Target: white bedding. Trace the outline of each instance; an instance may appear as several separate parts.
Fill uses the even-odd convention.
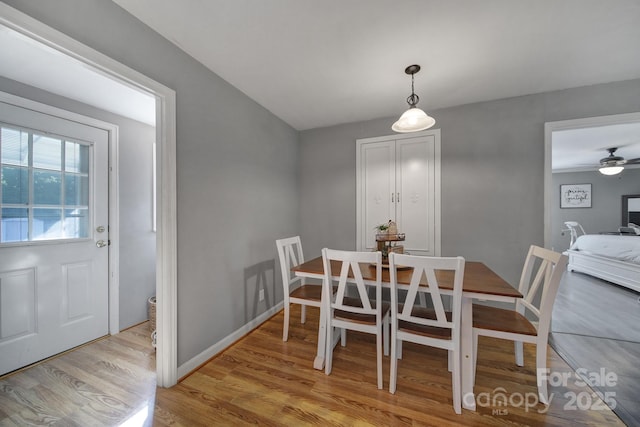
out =
[[[569,249],[580,251],[586,254],[592,254],[615,259],[622,261],[634,263],[640,265],[640,236],[626,235],[581,235]]]

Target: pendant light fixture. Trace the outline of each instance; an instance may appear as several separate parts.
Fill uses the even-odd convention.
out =
[[[411,75],[412,83],[412,90],[411,95],[407,98],[407,102],[409,105],[409,109],[403,113],[399,119],[392,125],[392,130],[396,132],[403,133],[415,132],[425,130],[431,127],[435,124],[435,119],[429,116],[422,110],[416,106],[419,101],[419,97],[414,93],[414,76],[422,68],[418,65],[410,65],[405,70],[406,74]]]
[[[598,169],[600,173],[606,175],[610,176],[615,175],[620,173],[624,170],[624,166],[604,166]]]

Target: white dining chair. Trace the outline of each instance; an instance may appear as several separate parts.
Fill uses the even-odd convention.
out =
[[[536,368],[539,400],[543,403],[548,404],[547,374],[545,374],[547,359],[547,347],[553,306],[562,276],[566,269],[568,256],[547,249],[531,245],[524,263],[518,290],[524,297],[517,300],[514,309],[506,309],[476,304],[473,305],[473,335],[474,379],[477,359],[478,335],[511,340],[515,343],[515,361],[518,366],[523,366],[523,342],[535,344],[536,348]],[[527,313],[532,320],[528,318]]]
[[[569,248],[571,248],[579,236],[587,234],[581,224],[575,221],[567,221],[563,223],[567,228],[561,231],[568,231],[570,234],[570,239]]]
[[[324,248],[322,252],[325,277],[323,283],[324,287],[332,286],[334,281],[333,277],[338,276],[336,293],[332,295],[327,306],[327,341],[325,359],[325,373],[329,375],[332,369],[334,328],[342,334],[342,345],[346,345],[344,330],[353,330],[376,335],[377,377],[377,389],[383,389],[382,361],[383,353],[388,354],[389,315],[389,303],[382,300],[381,278],[382,274],[382,257],[381,252],[360,252],[335,250]],[[376,273],[374,284],[365,284],[360,266],[362,264],[367,266],[363,268],[374,268]],[[357,297],[348,296],[347,288],[348,284],[352,284],[357,292]],[[366,287],[373,285],[375,289],[375,298],[370,301]],[[332,267],[332,261],[338,263]],[[329,290],[324,289],[326,295]]]
[[[457,414],[461,414],[461,368],[460,349],[461,303],[465,261],[464,257],[427,257],[392,253],[389,257],[391,292],[391,366],[389,391],[395,394],[397,383],[398,362],[404,341],[448,350],[448,361],[452,376],[452,388],[453,408]],[[453,288],[451,300],[451,311],[446,311],[436,274],[436,271],[453,271]],[[398,284],[397,275],[398,268],[412,268],[411,279],[409,286]],[[415,303],[420,294],[429,295],[434,308],[426,308]]]
[[[284,300],[283,341],[288,341],[288,335],[290,316],[290,304],[301,304],[301,323],[304,324],[306,320],[306,307],[311,306],[319,308],[321,304],[322,288],[321,284],[306,284],[305,278],[295,276],[290,269],[304,262],[304,257],[300,237],[296,236],[288,238],[276,240],[276,244],[280,261],[282,277]]]

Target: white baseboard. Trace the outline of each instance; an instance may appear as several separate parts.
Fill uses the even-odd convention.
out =
[[[191,359],[178,367],[178,379],[182,378],[194,371],[200,366],[251,331],[267,320],[283,308],[283,302],[281,302],[260,315],[251,321]]]

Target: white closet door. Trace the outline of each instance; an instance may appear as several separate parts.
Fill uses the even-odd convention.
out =
[[[435,184],[434,156],[435,150],[435,138],[431,136],[398,140],[396,146],[396,219],[399,231],[406,234],[404,245],[405,251],[418,255],[435,255],[435,237],[434,229],[435,225],[434,210]]]
[[[360,250],[372,250],[376,249],[375,236],[375,227],[391,219],[398,223],[399,231],[406,234],[406,239],[403,243],[405,250],[413,254],[440,256],[440,131],[436,129],[412,135],[399,135],[361,139],[356,141],[356,219],[357,223],[356,248]]]
[[[362,187],[361,188],[365,214],[361,225],[363,239],[360,243],[365,250],[372,250],[376,248],[375,235],[375,227],[390,220],[395,218],[395,141],[389,141],[372,144],[365,144],[361,146],[361,166],[360,170]]]

